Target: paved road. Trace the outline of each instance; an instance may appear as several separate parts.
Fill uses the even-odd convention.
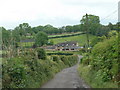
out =
[[[91,88],[89,86],[84,83],[84,82],[79,76],[77,72],[77,68],[81,58],[82,58],[82,56],[78,56],[79,60],[78,58],[78,64],[72,67],[64,69],[62,71],[55,75],[55,77],[44,85],[43,84],[42,88]]]

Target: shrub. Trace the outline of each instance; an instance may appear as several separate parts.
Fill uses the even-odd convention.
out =
[[[87,55],[84,56],[82,60],[82,65],[83,63],[86,67],[88,65],[86,64],[88,61],[91,63],[89,63],[91,66],[91,70],[89,71],[95,71],[89,76],[92,76],[92,74],[97,81],[100,80],[102,82],[102,85],[100,85],[101,83],[99,82],[96,83],[99,84],[98,86],[104,87],[106,86],[101,86],[108,82],[110,82],[114,83],[118,81],[117,78],[118,74],[119,76],[118,69],[118,38],[115,36],[112,37],[108,38],[110,39],[105,39],[105,40],[96,44],[93,48],[91,54],[89,54],[90,58],[90,61],[87,59]],[[95,81],[90,77],[88,78],[92,81]],[[113,81],[115,82],[112,82]],[[93,86],[94,88],[94,85]]]
[[[53,61],[58,62],[59,58],[58,56],[52,56],[53,60]]]
[[[42,48],[38,48],[37,53],[38,51],[38,58],[40,59],[44,59],[45,61],[46,57],[46,53],[44,49]]]
[[[15,57],[10,59],[4,59],[2,64],[3,68],[2,73],[2,81],[3,79],[2,87],[5,88],[38,88],[53,77],[56,73],[62,70],[63,68],[74,65],[77,60],[75,60],[76,58],[76,56],[70,56],[69,58],[65,56],[64,56],[61,61],[59,57],[63,57],[61,56],[56,56],[58,55],[53,56],[49,56],[49,57],[53,57],[53,60],[50,59],[52,58],[47,58],[44,60],[40,60],[34,57],[36,56],[34,55],[31,50],[31,54],[28,54],[28,53],[24,56]]]

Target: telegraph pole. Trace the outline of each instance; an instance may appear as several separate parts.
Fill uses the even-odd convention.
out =
[[[86,50],[88,55],[88,61],[89,59],[89,32],[88,19],[88,14],[86,14],[86,31],[87,43],[86,47],[87,45],[86,49],[88,50]],[[89,65],[89,62],[88,63]]]

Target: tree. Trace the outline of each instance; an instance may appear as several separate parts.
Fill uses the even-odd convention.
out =
[[[18,31],[21,36],[26,36],[28,32],[29,33],[32,34],[31,25],[30,27],[28,23],[24,23],[22,24],[21,24],[15,28],[15,30],[19,30]]]
[[[109,33],[110,29],[108,26],[100,25],[99,29],[96,31],[96,35],[99,36],[104,36],[102,35],[108,36],[108,31]]]
[[[59,29],[54,27],[51,25],[47,25],[43,27],[45,28],[42,30],[48,34],[55,34],[59,33]]]
[[[48,40],[48,35],[44,32],[40,32],[42,31],[38,32],[35,38],[35,44],[38,46],[44,46],[42,45],[47,44]]]
[[[36,27],[31,28],[33,29],[32,30],[36,35],[39,31],[43,31],[44,27],[40,25]]]
[[[108,25],[108,26],[112,31],[113,29],[113,24],[110,22]]]
[[[8,30],[7,31],[4,27],[0,28],[2,29],[2,41],[4,45],[2,45],[8,47],[10,39],[10,34]]]
[[[100,25],[100,23],[99,16],[91,15],[92,14],[88,15],[88,23],[87,21],[88,25],[87,27],[88,29],[90,34],[96,35],[96,31],[99,29]],[[81,20],[80,23],[81,21],[81,28],[84,33],[86,30],[86,22],[87,20],[86,15],[84,15]]]
[[[66,26],[66,32],[73,32],[73,27],[71,26]]]
[[[80,32],[81,31],[80,26],[81,25],[74,25],[73,27],[73,31],[76,32]]]

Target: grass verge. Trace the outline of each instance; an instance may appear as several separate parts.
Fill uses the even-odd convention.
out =
[[[93,88],[118,88],[118,84],[116,83],[111,82],[113,81],[107,82],[103,82],[102,77],[97,74],[100,72],[91,71],[91,65],[86,66],[82,64],[80,64],[78,70],[78,74],[79,72],[80,77],[82,77],[89,86]]]

